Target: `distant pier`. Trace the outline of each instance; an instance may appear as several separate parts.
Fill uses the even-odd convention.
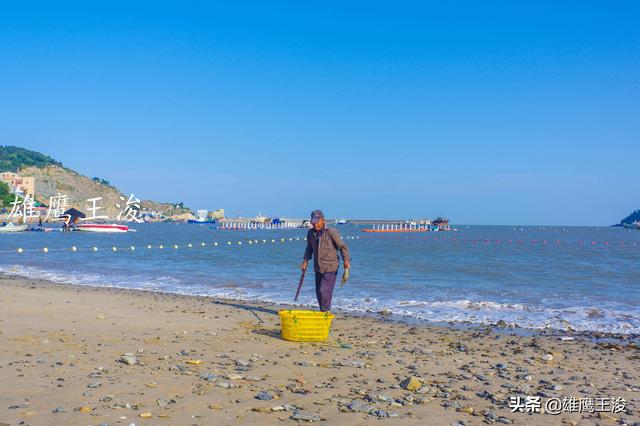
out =
[[[448,230],[448,220],[439,219],[432,221],[427,219],[419,220],[389,219],[361,219],[359,220],[349,220],[346,224],[359,227],[362,226],[368,226],[371,230],[378,231],[419,232],[433,230],[437,227],[440,230]],[[222,230],[253,230],[290,229],[310,227],[308,219],[292,218],[284,218],[259,220],[255,218],[226,218],[218,220],[216,227]],[[332,226],[340,226],[343,224],[337,224],[337,219],[327,219],[327,223]]]
[[[274,220],[270,220],[258,221],[252,218],[230,218],[226,219],[222,219],[217,221],[217,228],[223,230],[267,230],[288,229],[303,228],[304,219],[300,219],[282,218]]]

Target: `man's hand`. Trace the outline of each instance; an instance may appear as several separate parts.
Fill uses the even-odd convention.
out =
[[[301,265],[301,267],[300,265],[301,270],[306,271],[306,270],[308,266],[308,261],[306,260],[304,260]]]
[[[344,268],[346,269],[350,269],[350,261],[344,261]]]

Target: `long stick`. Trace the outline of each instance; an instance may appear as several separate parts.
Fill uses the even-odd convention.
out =
[[[303,270],[302,272],[298,286],[294,300],[295,301],[297,301],[304,281],[306,270]]]

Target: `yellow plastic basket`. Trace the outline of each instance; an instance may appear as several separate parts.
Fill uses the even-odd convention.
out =
[[[335,316],[329,312],[324,312],[300,310],[282,310],[278,312],[281,320],[281,328],[282,338],[286,340],[299,342],[304,341],[323,341],[327,339],[330,331],[331,323]]]

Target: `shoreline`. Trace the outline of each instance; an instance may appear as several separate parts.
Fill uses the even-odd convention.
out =
[[[377,321],[388,322],[420,327],[426,326],[451,328],[470,331],[484,331],[488,330],[492,332],[509,334],[514,333],[524,336],[542,336],[590,339],[594,341],[606,341],[619,340],[640,343],[640,333],[619,333],[590,330],[566,330],[554,328],[535,328],[502,322],[492,323],[480,323],[469,321],[432,321],[416,318],[406,315],[389,313],[385,310],[377,312],[373,310],[351,310],[344,308],[337,308],[331,312],[347,317],[372,319]],[[265,306],[281,309],[316,309],[315,305],[298,305],[268,301],[261,301],[257,302],[239,298],[190,294],[168,291],[137,288],[128,288],[115,285],[101,285],[60,282],[47,279],[34,278],[16,273],[0,271],[0,277],[14,277],[27,280],[34,280],[54,285],[108,289],[155,294],[163,294],[188,297],[204,298],[214,301],[228,302],[258,307]]]
[[[280,306],[140,290],[67,284],[0,274],[0,411],[0,423],[37,425],[78,424],[138,425],[143,424],[265,424],[319,421],[328,424],[375,424],[382,422],[409,424],[484,424],[489,423],[554,424],[635,423],[640,422],[640,347],[621,338],[612,344],[579,337],[569,341],[545,334],[521,335],[511,330],[493,330],[480,326],[465,330],[445,325],[412,325],[385,319],[336,312],[332,335],[351,346],[342,349],[331,340],[325,343],[290,343],[280,338],[277,310]],[[510,395],[539,395],[543,400],[555,397],[621,397],[627,401],[626,413],[599,412],[548,414],[513,413],[507,404]],[[132,366],[120,361],[125,353],[137,359]],[[412,376],[418,380],[418,388],[404,389]]]

